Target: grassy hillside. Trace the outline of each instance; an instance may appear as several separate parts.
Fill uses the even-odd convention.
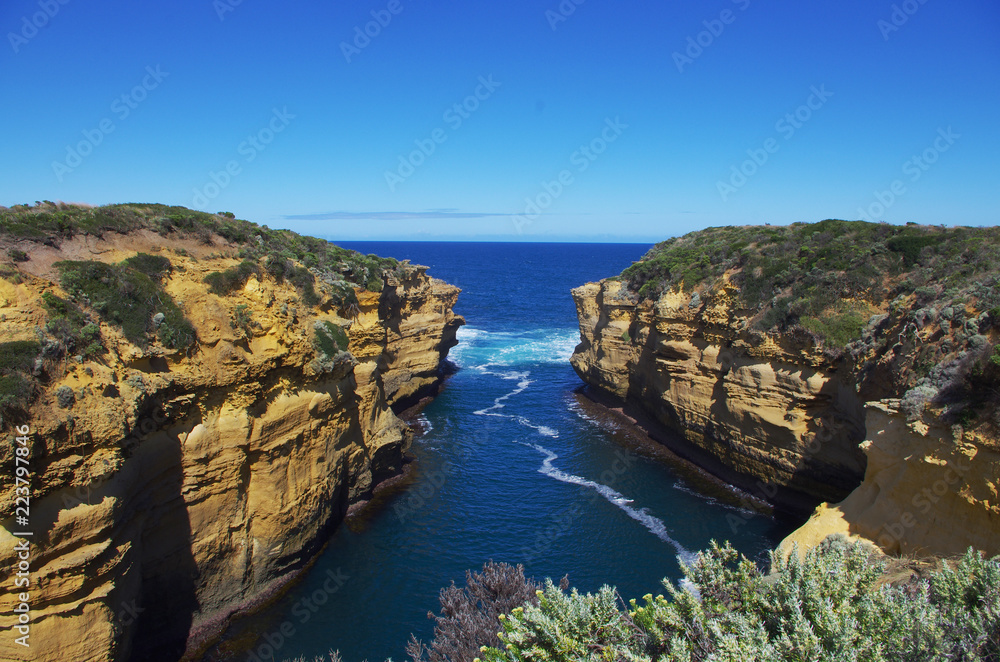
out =
[[[82,238],[105,238],[113,246],[115,237],[145,233],[153,250],[170,249],[152,254],[140,252],[117,262],[82,259],[54,261],[51,272],[65,294],[47,290],[41,295],[45,326],[34,329],[35,338],[0,343],[0,420],[22,418],[35,396],[59,371],[65,359],[101,360],[107,350],[100,324],[115,326],[131,344],[144,348],[156,344],[168,351],[188,351],[197,341],[196,330],[165,289],[179,256],[192,257],[181,245],[205,247],[215,256],[235,256],[241,262],[203,277],[206,290],[223,297],[240,290],[252,276],[287,283],[297,290],[300,303],[309,308],[322,303],[340,308],[347,318],[357,302],[355,287],[381,292],[387,271],[401,276],[406,267],[393,259],[361,254],[335,246],[324,240],[260,226],[225,213],[212,214],[155,204],[116,204],[96,208],[46,202],[0,209],[0,277],[15,287],[31,277],[32,260],[51,248]],[[317,345],[324,354],[335,353],[346,344],[340,329],[317,331]],[[251,323],[249,319],[235,321],[243,327]],[[75,254],[90,257],[90,252],[77,250]]]
[[[1000,227],[975,228],[877,224],[858,221],[828,220],[812,224],[799,223],[788,226],[745,226],[710,228],[660,243],[620,275],[637,302],[652,301],[669,289],[697,293],[699,300],[708,301],[726,281],[737,288],[738,313],[748,319],[751,332],[808,335],[833,359],[844,358],[857,370],[870,373],[877,366],[880,396],[899,396],[919,386],[910,399],[919,405],[936,397],[967,420],[1000,399],[1000,349],[996,349],[1000,322]]]
[[[238,249],[241,258],[263,263],[270,271],[284,275],[284,270],[291,270],[287,260],[297,261],[316,277],[323,277],[334,283],[343,281],[379,292],[382,287],[382,271],[399,265],[395,259],[366,255],[338,247],[322,239],[300,235],[288,230],[272,230],[248,221],[236,219],[228,211],[215,214],[196,211],[181,207],[156,204],[116,204],[93,208],[60,203],[42,202],[34,206],[22,205],[0,209],[0,240],[16,240],[52,245],[79,235],[101,237],[109,233],[127,234],[141,230],[156,232],[166,240],[174,238],[196,238],[209,245],[217,236]],[[8,257],[15,262],[29,258],[28,252],[20,246],[9,250]]]

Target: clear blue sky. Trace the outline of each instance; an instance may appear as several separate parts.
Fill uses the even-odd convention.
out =
[[[1000,6],[993,0],[784,0],[562,1],[568,17],[559,13],[560,1],[482,2],[387,0],[348,2],[181,0],[176,2],[5,0],[0,6],[0,81],[4,89],[0,204],[55,200],[93,203],[148,201],[233,211],[241,218],[339,239],[655,240],[711,225],[870,218],[897,223],[996,224],[1000,133]],[[375,13],[387,25],[368,25],[375,37],[352,43]],[[420,140],[430,155],[412,155]],[[600,154],[577,151],[591,144]]]

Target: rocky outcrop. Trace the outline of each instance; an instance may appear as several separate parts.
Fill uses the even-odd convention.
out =
[[[855,364],[822,352],[811,337],[753,331],[736,302],[738,293],[727,282],[707,298],[673,289],[654,301],[640,301],[615,278],[573,289],[582,339],[570,361],[596,397],[625,408],[674,451],[757,498],[794,511],[809,512],[822,501],[807,523],[783,543],[786,552],[796,542],[803,552],[831,534],[841,533],[875,542],[885,553],[940,556],[963,553],[970,545],[991,554],[1000,553],[1000,501],[997,494],[1000,456],[992,428],[981,420],[973,430],[942,423],[942,408],[918,407],[907,418],[898,401],[881,395],[901,390],[898,365],[913,361],[911,354],[941,337],[930,327],[885,353],[869,341]],[[903,338],[904,320],[882,335]],[[886,324],[887,315],[879,315],[869,324]]]
[[[175,266],[166,288],[198,331],[198,345],[186,351],[170,351],[155,343],[144,349],[129,343],[113,325],[100,324],[109,351],[96,360],[68,360],[60,377],[46,388],[30,411],[31,530],[30,581],[30,650],[9,643],[0,650],[0,660],[76,661],[175,660],[191,655],[235,613],[270,595],[314,557],[351,504],[365,497],[376,483],[400,470],[411,434],[393,410],[432,391],[439,381],[441,365],[463,321],[451,311],[460,290],[426,275],[424,268],[404,267],[386,275],[382,292],[358,291],[358,304],[347,319],[327,298],[312,308],[301,303],[295,288],[266,277],[250,278],[242,290],[224,298],[206,292],[203,276],[239,262],[193,242],[177,254],[163,249]],[[0,327],[9,339],[34,338],[34,327],[45,324],[38,298],[42,290],[57,290],[51,262],[87,248],[91,260],[116,261],[140,251],[160,251],[161,238],[140,233],[100,245],[91,238],[69,240],[58,248],[40,246],[15,280],[0,280]],[[0,497],[0,627],[9,634],[19,597],[12,589],[17,562],[14,484],[5,479]],[[321,356],[314,345],[315,325],[323,320],[347,330],[349,352]],[[0,458],[5,471],[13,472],[15,445],[7,428]]]
[[[795,543],[803,553],[834,532],[874,541],[886,553],[917,557],[962,555],[970,545],[990,556],[1000,554],[1000,451],[995,442],[979,432],[942,424],[937,416],[929,413],[920,420],[907,420],[895,399],[870,403],[867,412],[868,437],[862,445],[868,459],[866,475],[860,486],[839,504],[822,503],[808,521],[780,545],[787,553]]]
[[[660,438],[677,452],[731,483],[741,486],[757,498],[794,510],[810,509],[819,500],[839,500],[861,481],[865,464],[857,445],[864,433],[861,405],[848,379],[809,343],[751,332],[725,289],[705,303],[696,295],[671,291],[654,302],[637,303],[619,280],[607,280],[573,289],[580,325],[581,341],[570,362],[587,384],[651,421]]]

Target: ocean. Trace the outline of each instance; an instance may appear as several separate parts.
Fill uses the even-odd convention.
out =
[[[616,274],[642,256],[650,246],[631,244],[435,243],[345,242],[341,246],[430,266],[429,274],[463,288],[456,309],[467,321],[449,358],[457,367],[436,399],[421,412],[411,455],[417,460],[408,479],[337,530],[316,564],[288,592],[261,613],[233,624],[222,643],[204,660],[291,660],[339,650],[345,662],[400,660],[411,634],[426,642],[432,638],[433,624],[427,613],[438,610],[438,590],[491,560],[524,565],[526,574],[539,579],[568,577],[570,584],[586,592],[613,585],[625,599],[663,591],[661,580],[676,582],[682,577],[679,564],[714,541],[728,540],[746,556],[761,560],[791,529],[788,523],[746,511],[735,497],[700,480],[697,474],[664,459],[617,419],[579,394],[582,384],[568,362],[579,336],[571,288]]]

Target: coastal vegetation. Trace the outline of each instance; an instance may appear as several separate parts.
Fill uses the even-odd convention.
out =
[[[860,338],[865,321],[864,310],[883,307],[901,297],[911,297],[923,307],[933,306],[940,310],[973,302],[986,311],[1000,304],[1000,227],[976,228],[907,225],[903,226],[857,221],[828,220],[812,224],[798,223],[787,226],[731,226],[710,228],[656,244],[642,259],[621,273],[621,277],[640,299],[654,299],[669,289],[699,292],[703,297],[720,286],[724,277],[739,289],[739,300],[760,330],[785,330],[798,323],[839,347]]]
[[[904,398],[915,387],[943,408],[948,419],[965,423],[984,418],[1000,426],[1000,372],[994,369],[1000,325],[1000,227],[899,226],[859,221],[826,220],[815,224],[797,223],[787,226],[734,226],[709,228],[659,243],[617,278],[625,284],[625,293],[637,305],[649,305],[666,292],[690,293],[692,308],[724,300],[733,316],[745,320],[746,332],[809,341],[832,362],[840,361],[862,376],[881,360],[889,361],[892,379],[881,378],[884,384],[892,383],[898,391],[880,396]]]
[[[145,347],[152,333],[166,347],[172,349],[186,349],[196,340],[194,328],[164,288],[162,280],[172,268],[168,259],[141,253],[118,264],[111,264],[95,261],[61,261],[54,264],[60,275],[60,286],[76,300],[83,303],[96,312],[105,321],[119,328],[130,342]]]
[[[277,230],[236,218],[231,212],[207,213],[176,206],[130,203],[91,207],[46,201],[30,205],[17,205],[0,210],[0,238],[30,243],[54,245],[77,236],[102,237],[109,233],[126,234],[144,231],[172,239],[193,239],[205,245],[216,245],[220,239],[245,263],[206,278],[213,292],[222,294],[233,291],[262,269],[278,280],[288,280],[298,288],[307,306],[319,302],[314,287],[316,281],[326,284],[332,296],[342,298],[345,305],[350,304],[354,285],[373,291],[382,291],[384,271],[399,271],[400,263],[396,260],[344,249],[320,238],[304,236],[288,230]],[[9,256],[15,261],[29,257],[22,247],[12,247]]]
[[[479,572],[468,572],[464,589],[451,585],[440,593],[441,612],[435,618],[434,638],[428,645],[412,639],[407,651],[414,662],[576,662],[623,661],[636,662],[847,662],[994,662],[1000,659],[1000,558],[988,559],[971,550],[959,558],[931,562],[888,558],[864,543],[833,536],[803,555],[773,553],[767,570],[737,553],[731,546],[713,543],[689,564],[682,564],[684,578],[678,585],[663,580],[664,593],[626,601],[609,585],[592,594],[568,588],[568,582],[538,584],[524,576],[522,567],[490,562]],[[340,662],[340,654],[331,651],[330,659]]]
[[[179,242],[183,240],[214,249],[212,255],[239,259],[235,265],[203,276],[208,291],[220,296],[231,296],[254,278],[290,283],[297,291],[299,301],[306,307],[318,306],[325,298],[349,317],[357,315],[356,287],[381,292],[388,273],[403,279],[407,267],[394,259],[362,254],[338,247],[324,240],[237,219],[231,212],[208,213],[158,204],[117,204],[95,207],[46,201],[0,209],[0,238],[7,260],[0,264],[0,277],[17,286],[28,278],[21,266],[31,260],[34,247],[58,247],[77,238],[107,239],[115,235],[147,234],[154,243],[162,240],[174,245],[174,254],[193,257]],[[0,419],[11,420],[22,416],[58,363],[74,356],[80,361],[98,359],[107,352],[107,339],[100,328],[102,323],[117,328],[128,341],[142,348],[157,342],[167,350],[189,351],[197,341],[195,329],[165,288],[175,268],[167,255],[141,252],[117,263],[88,260],[62,260],[53,265],[65,296],[46,290],[42,295],[42,307],[48,318],[36,332],[37,339],[0,344]],[[333,355],[346,349],[346,337],[339,327],[316,333],[318,350]],[[246,336],[251,337],[254,323],[245,305],[234,308],[232,324]]]
[[[684,569],[686,589],[664,582],[666,595],[647,595],[624,606],[613,588],[605,587],[595,594],[568,593],[547,582],[536,603],[516,609],[501,621],[501,646],[484,648],[481,658],[486,662],[597,660],[732,661],[756,660],[760,662],[946,660],[985,661],[1000,657],[1000,559],[987,560],[971,550],[961,559],[941,562],[940,567],[925,573],[904,572],[895,579],[887,575],[895,564],[862,543],[850,543],[841,537],[832,537],[800,558],[794,551],[787,559],[775,553],[768,573],[727,546],[714,545]]]

